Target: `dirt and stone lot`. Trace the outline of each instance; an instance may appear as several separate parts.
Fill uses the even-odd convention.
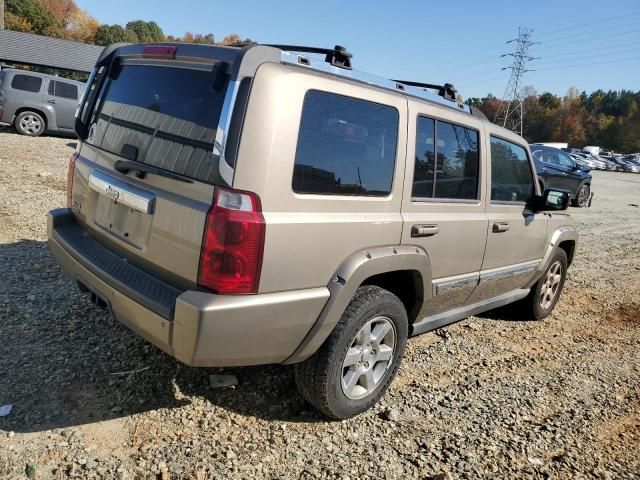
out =
[[[594,172],[595,201],[592,209],[570,209],[578,222],[582,240],[562,298],[553,316],[542,322],[509,321],[496,314],[470,318],[444,330],[410,340],[400,374],[379,406],[369,413],[344,422],[328,422],[316,413],[297,395],[290,368],[278,366],[220,370],[185,368],[93,306],[63,275],[46,247],[46,211],[65,204],[66,163],[76,141],[62,138],[25,138],[6,131],[0,133],[0,405],[12,403],[14,410],[0,421],[0,478],[144,478],[183,479],[226,478],[640,478],[640,175]],[[209,385],[209,373],[237,374],[239,386],[213,390]]]

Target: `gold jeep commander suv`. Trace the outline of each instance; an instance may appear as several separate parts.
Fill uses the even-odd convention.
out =
[[[48,222],[49,248],[70,277],[99,304],[110,309],[116,319],[180,361],[192,366],[238,366],[275,363],[294,364],[296,381],[303,397],[331,418],[347,418],[367,410],[384,394],[399,368],[407,338],[516,301],[525,317],[539,320],[550,314],[559,298],[578,238],[573,221],[566,213],[568,193],[540,188],[526,140],[489,122],[479,111],[456,102],[454,88],[383,79],[351,69],[351,56],[342,46],[331,49],[260,45],[229,47],[184,44],[116,45],[106,48],[94,68],[77,111],[75,130],[81,141],[69,164],[67,208],[50,211]]]

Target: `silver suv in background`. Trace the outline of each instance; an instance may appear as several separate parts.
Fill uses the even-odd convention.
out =
[[[74,133],[75,113],[79,99],[84,91],[84,84],[80,82],[50,75],[14,69],[1,69],[0,74],[0,122],[12,124],[20,134],[31,136],[38,136],[47,131],[65,133]]]

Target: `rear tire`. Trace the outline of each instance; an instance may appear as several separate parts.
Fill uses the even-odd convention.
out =
[[[19,134],[34,137],[40,136],[46,130],[46,124],[44,118],[38,113],[31,111],[24,111],[16,116],[14,123],[16,129]]]
[[[333,331],[316,353],[303,362],[294,366],[294,377],[300,394],[312,405],[326,415],[334,419],[346,419],[362,413],[377,403],[391,383],[399,368],[408,336],[408,318],[403,304],[393,293],[376,286],[364,286],[359,288]]]
[[[587,206],[589,201],[590,195],[590,186],[584,183],[578,190],[575,197],[572,202],[573,207],[583,208]]]
[[[552,257],[546,270],[532,288],[528,296],[522,300],[514,304],[514,312],[516,312],[518,317],[525,319],[542,320],[551,314],[557,303],[561,295],[565,281],[568,264],[566,252],[562,249],[558,248]]]

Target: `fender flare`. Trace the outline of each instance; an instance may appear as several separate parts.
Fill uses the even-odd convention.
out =
[[[535,272],[528,284],[526,288],[531,288],[539,279],[541,275],[545,272],[549,265],[551,258],[561,243],[568,240],[573,241],[577,244],[578,236],[577,229],[573,226],[568,225],[557,228],[551,235],[541,261],[538,266]]]
[[[56,117],[54,108],[49,105],[40,104],[26,103],[17,108],[16,109],[16,113],[14,113],[14,122],[16,117],[23,111],[35,111],[44,114],[46,123],[46,130],[56,130],[57,126]]]
[[[305,360],[319,349],[339,321],[359,286],[368,278],[374,275],[397,271],[416,271],[420,276],[424,286],[431,286],[431,268],[429,258],[425,250],[417,246],[404,245],[402,246],[385,246],[360,251],[353,254],[342,263],[327,286],[330,293],[329,299],[325,305],[318,318],[294,353],[282,363],[288,364],[295,363]],[[432,295],[431,288],[424,288],[424,295],[423,302],[428,301]]]

